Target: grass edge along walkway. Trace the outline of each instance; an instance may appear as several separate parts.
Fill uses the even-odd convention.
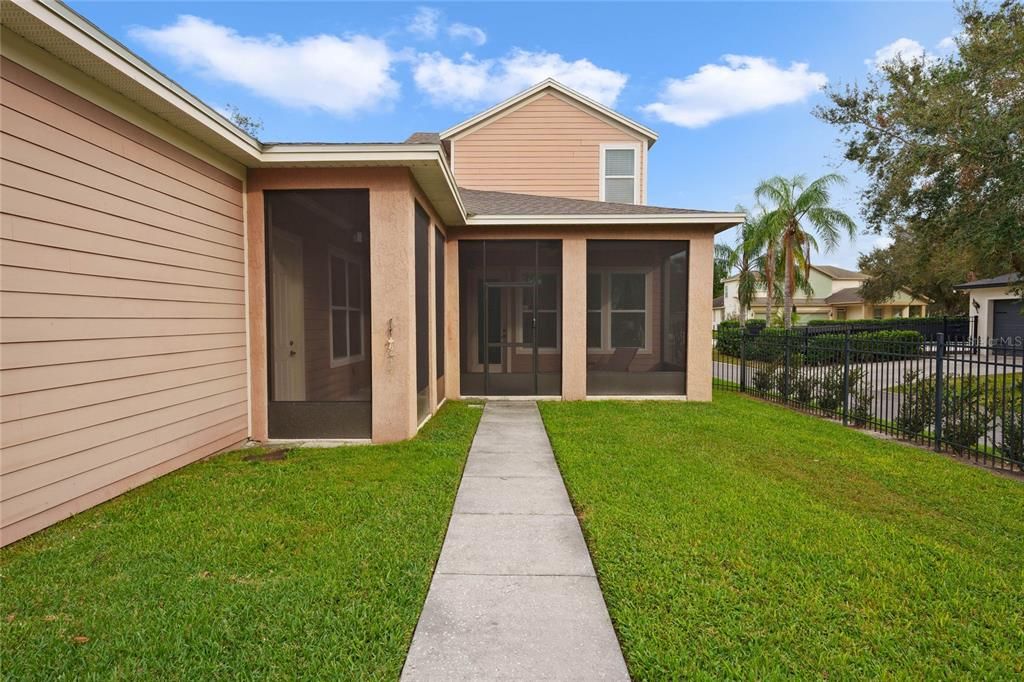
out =
[[[466,456],[482,410],[466,403],[447,402],[413,440],[392,444],[294,450],[282,461],[244,462],[245,451],[227,453],[190,465],[0,550],[0,655],[5,679],[104,678],[208,679],[229,677],[397,679],[442,545]]]
[[[635,679],[671,679],[683,677],[942,677],[1019,679],[1024,672],[1024,578],[1024,484],[925,451],[878,439],[817,418],[727,392],[716,392],[713,403],[657,402],[542,403],[540,407],[564,479],[580,520],[630,671]]]

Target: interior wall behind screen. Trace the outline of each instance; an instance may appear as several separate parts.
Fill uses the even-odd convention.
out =
[[[369,194],[367,190],[298,190],[266,192],[267,222],[269,393],[268,419],[271,438],[370,438],[371,382],[369,246]]]

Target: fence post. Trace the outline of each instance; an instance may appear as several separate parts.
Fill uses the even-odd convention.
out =
[[[844,426],[848,426],[849,402],[849,387],[850,353],[850,328],[847,326],[844,337],[844,349],[843,358],[844,362],[843,375],[843,393],[842,420]]]
[[[785,341],[784,350],[784,362],[783,385],[783,401],[788,401],[790,392],[790,366],[791,362],[790,343],[790,331],[786,329],[784,336]]]
[[[944,333],[938,333],[936,338],[935,369],[934,375],[935,388],[934,411],[934,449],[941,452],[942,444],[943,398],[943,361],[945,341],[945,337]]]
[[[740,357],[741,361],[740,368],[740,392],[746,392],[746,372],[747,368],[746,361],[746,332],[745,328],[741,328],[740,349],[741,353]]]

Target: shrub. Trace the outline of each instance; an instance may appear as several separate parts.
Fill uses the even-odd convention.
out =
[[[923,351],[924,338],[919,332],[911,330],[884,330],[869,332],[861,332],[850,334],[850,362],[867,362],[891,359],[887,354],[910,355],[919,354]],[[812,336],[807,339],[807,361],[811,364],[831,364],[842,362],[844,353],[846,334],[830,333]]]
[[[977,446],[978,441],[989,429],[992,419],[982,393],[975,384],[966,384],[959,390],[947,383],[943,392],[943,427],[942,440],[946,442],[959,454]]]
[[[819,384],[817,396],[817,403],[819,407],[825,410],[835,412],[839,411],[842,407],[844,386],[843,377],[843,369],[840,367],[835,367],[825,371]]]
[[[810,405],[814,398],[816,383],[813,377],[805,374],[801,374],[792,381],[792,388],[797,402],[803,405]]]
[[[775,373],[774,368],[766,367],[755,371],[752,378],[752,383],[755,390],[762,393],[766,393],[770,391],[775,381],[774,376]]]
[[[932,425],[934,421],[935,397],[934,381],[929,378],[923,378],[921,372],[917,370],[908,370],[904,375],[902,387],[902,400],[897,414],[896,423],[899,429],[913,436],[919,435]]]
[[[762,319],[750,319],[745,322],[745,328],[748,333],[756,335],[766,328],[767,322]]]
[[[719,353],[736,357],[740,356],[741,329],[738,321],[732,320],[725,320],[718,325],[716,336],[717,341],[716,346]]]
[[[1004,457],[1024,468],[1024,416],[1022,416],[1022,404],[1024,404],[1024,384],[1018,384],[1015,390],[1009,399],[1003,402],[1000,420],[1000,427],[1001,435],[998,449]]]
[[[873,401],[873,392],[871,384],[867,381],[866,372],[860,368],[854,368],[849,371],[850,400],[849,409],[849,417],[855,426],[866,426],[870,420]]]

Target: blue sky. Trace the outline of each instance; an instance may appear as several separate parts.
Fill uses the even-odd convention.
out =
[[[834,130],[813,118],[810,109],[824,101],[819,85],[863,80],[873,67],[870,61],[893,54],[947,53],[959,23],[951,3],[478,3],[71,2],[75,9],[208,103],[221,109],[228,103],[262,119],[264,141],[402,141],[411,131],[444,129],[551,74],[661,134],[650,155],[649,200],[650,204],[730,210],[738,203],[752,205],[752,191],[760,179],[777,174],[841,172],[851,181],[841,192],[840,203],[859,220],[856,198],[864,179],[842,159]],[[877,237],[867,234],[816,261],[854,267],[858,252],[868,250]]]

